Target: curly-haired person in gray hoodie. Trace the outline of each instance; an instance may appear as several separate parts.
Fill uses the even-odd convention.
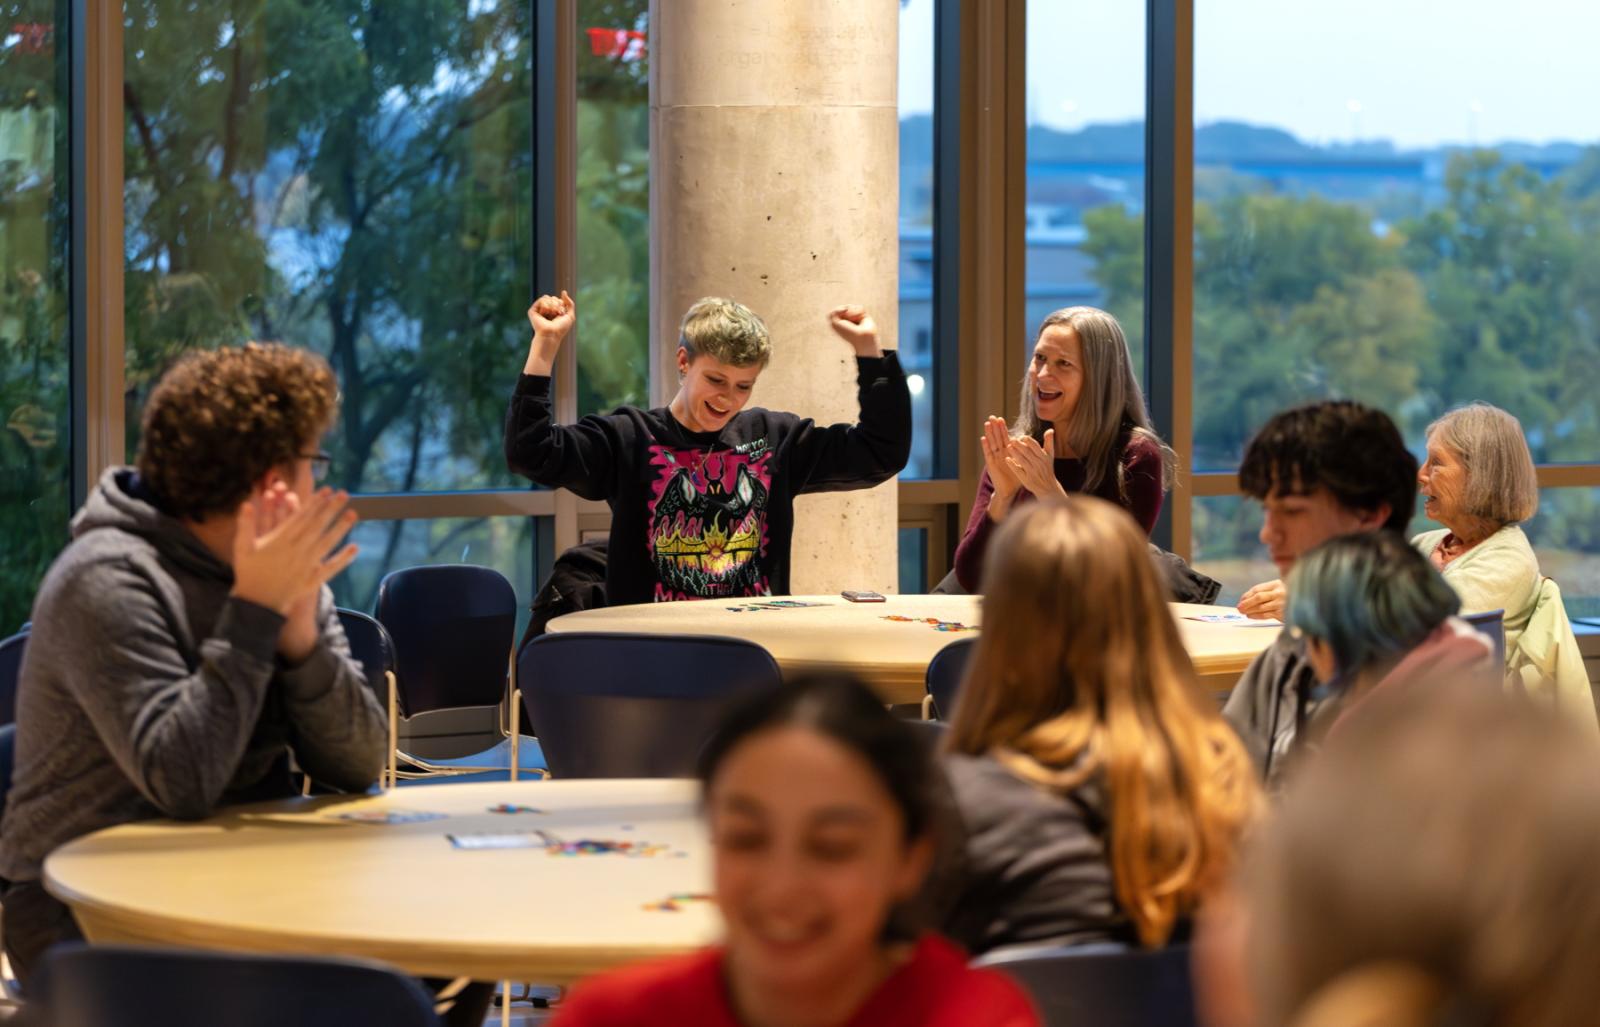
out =
[[[53,849],[88,832],[141,818],[203,818],[225,804],[290,794],[288,755],[316,781],[345,791],[365,790],[378,777],[387,742],[386,716],[352,659],[325,583],[351,563],[356,547],[339,544],[355,520],[343,494],[313,484],[326,461],[316,447],[337,413],[337,387],[327,363],[302,349],[257,344],[192,354],[173,367],[148,399],[136,466],[109,469],[71,524],[72,541],[53,564],[36,596],[17,700],[16,772],[0,828],[4,946],[24,987],[49,944],[79,936],[69,911],[40,884],[42,862]]]

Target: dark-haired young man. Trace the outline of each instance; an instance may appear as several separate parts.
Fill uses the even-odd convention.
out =
[[[52,566],[38,592],[18,693],[15,777],[0,829],[4,945],[24,987],[47,946],[78,935],[69,911],[40,884],[41,865],[51,850],[85,833],[143,817],[205,817],[222,804],[289,794],[287,754],[320,783],[360,791],[377,779],[387,747],[386,715],[351,658],[325,583],[352,562],[356,547],[338,544],[355,521],[342,492],[314,488],[318,441],[333,422],[338,394],[328,364],[306,351],[275,345],[252,345],[189,355],[156,386],[146,407],[137,467],[109,469],[71,524],[73,540]]]
[[[1414,512],[1417,464],[1391,419],[1382,412],[1352,401],[1326,401],[1290,409],[1273,416],[1248,443],[1238,476],[1241,490],[1262,502],[1265,511],[1260,537],[1284,579],[1300,555],[1332,537],[1359,532],[1385,530],[1404,531]],[[1286,756],[1319,706],[1312,692],[1318,683],[1301,641],[1286,630],[1246,668],[1222,711],[1259,759],[1270,790],[1280,785]]]

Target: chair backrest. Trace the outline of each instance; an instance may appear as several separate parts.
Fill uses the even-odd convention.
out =
[[[10,788],[12,783],[15,759],[15,738],[16,728],[15,724],[0,725],[0,815],[3,815]]]
[[[1506,658],[1506,647],[1504,625],[1504,608],[1482,613],[1463,615],[1463,619],[1481,633],[1489,637],[1493,644],[1495,659],[1500,665],[1504,665]]]
[[[929,663],[926,673],[926,690],[933,700],[934,715],[942,720],[948,720],[954,710],[958,690],[976,643],[975,638],[963,638],[951,643],[939,651]]]
[[[1192,1027],[1196,1024],[1187,946],[1173,946],[1156,951],[1130,950],[1098,945],[1019,947],[992,952],[976,960],[976,964],[1004,972],[1017,981],[1031,996],[1045,1027],[1077,1027],[1088,1023],[1101,1027]]]
[[[0,725],[12,723],[15,719],[15,703],[23,657],[29,636],[26,625],[24,630],[0,642]]]
[[[367,614],[344,608],[337,608],[337,614],[354,659],[361,664],[369,686],[381,702],[387,702],[387,673],[395,670],[396,664],[393,641],[381,623]]]
[[[513,588],[503,576],[489,568],[460,564],[415,567],[392,572],[380,583],[375,613],[393,640],[400,711],[407,717],[438,709],[497,705],[504,699],[509,658],[515,635],[517,603]]]
[[[714,730],[727,701],[736,696],[782,685],[781,672],[769,652],[754,643],[731,638],[692,636],[650,636],[601,633],[560,633],[543,635],[530,642],[519,658],[518,681],[529,723],[539,740],[553,778],[691,777],[699,752]]]
[[[120,946],[62,945],[48,952],[30,992],[44,1012],[44,1022],[59,1027],[206,1027],[222,1023],[235,1027],[341,1027],[357,1023],[379,1023],[399,1027],[440,1027],[429,996],[414,980],[379,964],[348,960],[246,956]]]

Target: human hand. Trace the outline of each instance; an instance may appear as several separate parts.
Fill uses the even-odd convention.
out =
[[[528,308],[527,317],[534,330],[534,335],[523,373],[549,376],[560,347],[575,322],[576,310],[575,303],[564,289],[559,297],[542,295]]]
[[[994,492],[991,502],[991,510],[995,510],[995,502],[1000,501],[1002,505],[996,512],[1002,516],[1020,487],[1020,481],[1006,461],[1006,453],[1009,440],[1008,428],[1003,418],[991,415],[985,421],[983,434],[980,438],[980,446]]]
[[[320,590],[312,590],[291,604],[286,614],[286,621],[279,633],[277,650],[290,663],[298,664],[309,657],[320,635],[316,620],[316,613]],[[257,502],[255,529],[258,540],[278,529],[298,507],[298,497],[290,492],[286,483],[279,481],[263,491]]]
[[[878,341],[876,323],[864,307],[856,305],[846,305],[832,309],[828,315],[829,323],[834,332],[852,346],[858,357],[879,357],[883,355]]]
[[[1045,430],[1043,445],[1028,436],[1008,440],[1005,460],[1022,487],[1038,498],[1053,496],[1065,497],[1066,493],[1054,476],[1054,428]]]
[[[305,504],[280,484],[259,496],[248,499],[238,509],[233,550],[234,585],[231,594],[290,617],[297,603],[311,596],[313,603],[321,586],[348,566],[359,552],[353,543],[333,551],[358,518],[354,511],[345,508],[349,497],[346,492],[322,488]],[[301,629],[306,615],[301,611]]]
[[[1274,619],[1281,620],[1285,612],[1287,597],[1286,587],[1282,581],[1277,579],[1251,587],[1242,595],[1237,605],[1239,612],[1252,619],[1265,620]]]

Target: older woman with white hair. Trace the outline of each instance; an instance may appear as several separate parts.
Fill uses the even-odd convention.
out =
[[[1591,724],[1595,722],[1594,698],[1556,584],[1541,574],[1536,554],[1519,524],[1533,517],[1538,505],[1538,487],[1532,457],[1519,422],[1510,413],[1485,403],[1475,403],[1451,411],[1433,423],[1427,431],[1427,457],[1417,475],[1426,514],[1445,528],[1416,535],[1412,543],[1425,554],[1461,598],[1463,615],[1503,609],[1508,679],[1532,692],[1551,695],[1559,705],[1569,706]]]

